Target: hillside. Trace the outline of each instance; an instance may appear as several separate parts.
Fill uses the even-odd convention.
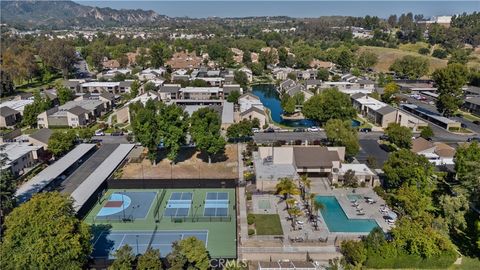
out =
[[[435,57],[422,55],[417,52],[419,47],[421,47],[421,43],[419,44],[413,44],[401,45],[399,49],[391,48],[378,47],[366,46],[361,46],[359,51],[370,51],[378,55],[378,62],[375,66],[375,69],[380,72],[385,72],[389,71],[389,67],[395,60],[407,55],[422,57],[428,59],[430,66],[429,72],[431,73],[435,70],[446,66],[449,60],[436,58]],[[471,54],[471,59],[467,65],[470,67],[480,68],[480,49]]]
[[[118,26],[139,25],[146,25],[154,23],[166,18],[152,11],[136,10],[117,10],[109,8],[100,8],[81,5],[70,0],[60,1],[41,1],[24,0],[20,1],[1,1],[1,23],[6,23],[21,28],[42,28],[54,29],[74,27]]]

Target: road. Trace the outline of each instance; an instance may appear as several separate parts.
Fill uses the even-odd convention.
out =
[[[93,135],[92,140],[97,141],[97,140],[104,144],[125,144],[129,143],[127,139],[126,135],[120,136],[114,136],[106,135],[104,136],[94,136]]]

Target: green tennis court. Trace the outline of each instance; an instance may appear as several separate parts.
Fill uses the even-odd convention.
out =
[[[236,258],[236,222],[235,189],[229,189],[111,189],[106,191],[102,198],[94,205],[84,219],[87,223],[91,224],[96,237],[92,242],[94,248],[93,257],[105,257],[123,244],[128,243],[136,252],[136,235],[139,235],[139,250],[140,254],[149,244],[154,248],[160,248],[162,258],[169,252],[172,242],[180,239],[179,235],[187,236],[192,231],[194,236],[198,236],[207,243],[207,249],[213,258]],[[154,199],[139,199],[134,198],[130,204],[129,213],[132,219],[99,219],[97,215],[110,207],[119,207],[120,203],[114,203],[117,195],[112,196],[112,194],[156,194]],[[146,243],[149,234],[151,239],[165,238],[160,242]],[[136,210],[141,211],[141,214],[135,214]],[[148,207],[147,216],[143,215]],[[211,232],[206,234],[198,232]],[[123,211],[118,213],[123,215]]]

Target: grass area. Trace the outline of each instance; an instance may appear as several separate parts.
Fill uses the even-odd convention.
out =
[[[468,112],[462,111],[460,110],[456,112],[462,114],[462,117],[470,121],[480,121],[480,117],[474,115]]]
[[[475,270],[480,268],[480,259],[476,258],[464,257],[462,259],[462,264],[460,265],[453,265],[448,269],[453,270]]]
[[[413,44],[408,46],[406,45],[400,49],[389,48],[368,46],[361,46],[359,51],[369,51],[374,53],[378,55],[378,62],[375,66],[375,69],[381,72],[385,72],[389,71],[389,68],[394,61],[407,55],[417,56],[422,57],[428,59],[430,66],[430,73],[437,69],[445,67],[447,64],[448,60],[435,58],[430,56],[424,56],[412,50],[418,49],[420,45]]]
[[[280,221],[280,218],[278,214],[256,214],[255,217],[255,222],[256,234],[259,235],[283,235],[283,232]]]
[[[36,78],[31,81],[21,85],[16,85],[16,90],[20,92],[35,92],[33,91],[38,90],[52,86],[56,84],[56,83],[62,80],[62,78],[60,75],[56,75],[49,80],[45,82],[40,79],[42,78]]]
[[[416,43],[411,43],[403,44],[399,45],[399,49],[405,51],[417,53],[421,48],[428,48],[428,44],[424,42],[418,42]]]

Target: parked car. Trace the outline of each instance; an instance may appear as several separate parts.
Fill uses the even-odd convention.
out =
[[[388,135],[384,134],[379,137],[380,140],[384,140],[385,141],[389,139]]]
[[[476,120],[472,122],[475,123],[473,124],[480,125],[480,121],[478,120]]]
[[[461,127],[463,128],[467,128],[467,125],[463,123],[461,123]]]
[[[360,132],[369,133],[367,132],[372,132],[372,129],[370,128],[362,128],[361,127]]]
[[[261,132],[260,131],[260,129],[258,128],[252,128],[252,132],[255,133]]]
[[[103,136],[106,134],[102,131],[104,130],[98,129],[100,130],[95,131],[95,136]]]
[[[276,131],[272,128],[266,128],[268,129],[264,130],[264,133],[273,133]]]
[[[470,137],[472,138],[468,138],[467,141],[468,142],[472,142],[477,141],[475,142],[480,142],[480,137]]]
[[[112,132],[111,135],[112,136],[122,136],[123,134],[123,132],[121,131],[114,131],[116,132]]]
[[[292,131],[295,132],[305,132],[305,129],[303,128],[296,128]]]
[[[315,126],[312,126],[308,128],[307,131],[312,132],[318,132],[321,130],[319,128]]]

